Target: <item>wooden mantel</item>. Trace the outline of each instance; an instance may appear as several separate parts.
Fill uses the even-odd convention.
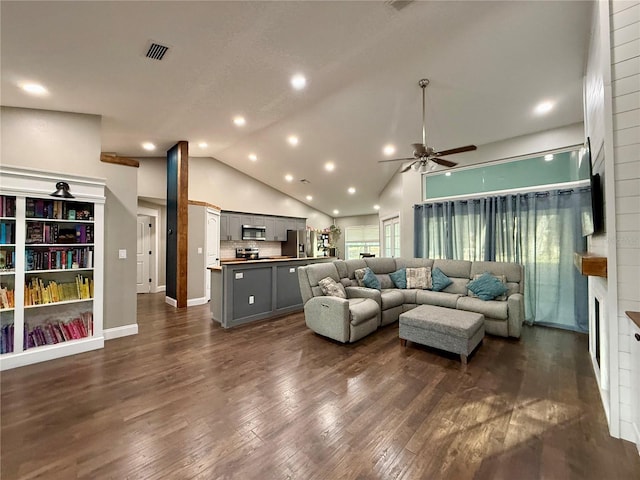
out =
[[[597,276],[607,278],[607,258],[590,252],[574,252],[574,263],[579,272],[583,275],[588,276]]]
[[[626,315],[631,319],[638,328],[640,328],[640,312],[632,311],[625,311]]]

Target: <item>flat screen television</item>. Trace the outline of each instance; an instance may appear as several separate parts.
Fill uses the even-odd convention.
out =
[[[591,155],[590,139],[588,137],[583,148],[582,162],[588,162],[589,169],[590,191],[590,199],[583,206],[581,214],[582,228],[582,235],[587,236],[604,232],[604,200],[601,175],[597,173],[593,174],[593,165]]]

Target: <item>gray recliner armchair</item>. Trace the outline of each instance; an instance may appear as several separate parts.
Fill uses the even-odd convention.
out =
[[[313,264],[298,268],[298,276],[301,293],[304,304],[305,320],[308,327],[317,333],[343,343],[354,342],[377,330],[380,324],[380,297],[378,292],[364,288],[349,286],[345,288],[347,299],[323,295],[319,281],[328,276],[340,284],[341,280],[334,262]]]

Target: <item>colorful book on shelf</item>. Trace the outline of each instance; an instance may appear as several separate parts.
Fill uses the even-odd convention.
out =
[[[40,243],[44,243],[44,225],[40,222],[28,222],[26,225],[26,234],[25,243],[29,244]]]
[[[15,244],[15,226],[14,222],[1,221],[0,224],[0,244]]]
[[[0,217],[15,217],[15,197],[0,196]]]
[[[4,309],[13,308],[15,304],[14,290],[7,287],[0,287],[0,308]]]

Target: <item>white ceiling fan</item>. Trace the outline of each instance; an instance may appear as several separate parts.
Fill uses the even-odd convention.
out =
[[[421,79],[418,84],[422,89],[422,143],[417,143],[411,144],[414,150],[413,157],[384,160],[379,160],[380,163],[385,162],[406,161],[413,160],[413,162],[402,169],[401,174],[412,168],[426,173],[429,162],[447,167],[452,167],[458,164],[442,157],[446,155],[451,155],[475,150],[478,148],[474,145],[469,145],[441,151],[437,151],[426,143],[425,88],[429,83],[429,79]]]

